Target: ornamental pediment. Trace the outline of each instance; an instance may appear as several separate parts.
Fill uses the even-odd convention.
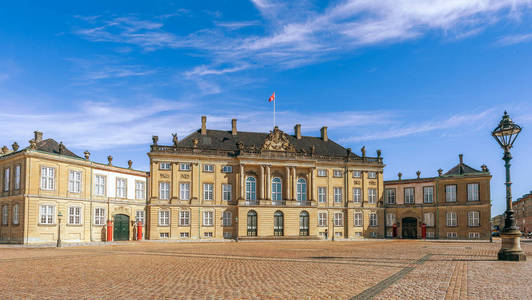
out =
[[[276,126],[267,136],[262,147],[262,150],[270,151],[289,152],[296,152],[295,148],[290,142],[286,134],[282,131]]]

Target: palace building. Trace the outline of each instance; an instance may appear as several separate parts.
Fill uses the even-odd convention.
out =
[[[384,237],[384,211],[382,204],[384,187],[382,173],[384,165],[379,150],[376,157],[367,157],[364,148],[359,156],[328,138],[327,127],[322,127],[320,137],[302,136],[300,124],[296,125],[293,134],[287,134],[276,127],[268,133],[238,131],[236,118],[232,120],[232,130],[212,130],[206,128],[206,117],[202,117],[202,127],[180,141],[174,134],[173,145],[159,145],[157,136],[153,136],[153,143],[149,152],[151,177],[147,210],[147,237],[152,240],[163,239],[177,240],[184,239],[284,239],[288,238],[307,239],[348,239],[364,237]]]
[[[398,180],[384,181],[384,207],[386,219],[386,236],[400,238],[470,239],[490,239],[490,226],[491,213],[490,184],[491,176],[487,167],[483,164],[480,171],[470,167],[463,162],[463,156],[459,154],[459,164],[445,173],[440,169],[437,177],[421,178],[418,170],[416,179],[403,179],[400,172]]]
[[[528,233],[532,232],[532,190],[531,192],[522,196],[512,203],[512,207],[515,214],[514,215],[516,220],[516,224],[521,232],[528,234]]]
[[[138,236],[138,226],[144,226],[148,177],[146,172],[133,170],[131,160],[127,169],[112,165],[112,157],[108,156],[108,164],[102,164],[90,161],[90,153],[86,150],[84,158],[79,157],[64,146],[52,139],[43,140],[43,133],[36,131],[28,147],[20,150],[18,144],[14,143],[11,150],[4,146],[0,154],[1,189],[0,200],[1,215],[0,230],[0,243],[37,244],[55,243],[60,237],[63,242],[78,243],[111,240],[131,240]],[[107,224],[113,227],[107,231]]]

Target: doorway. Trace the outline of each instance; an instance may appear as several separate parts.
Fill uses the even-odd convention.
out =
[[[118,214],[114,216],[114,226],[113,237],[114,241],[125,241],[129,240],[129,216],[122,214]]]
[[[402,223],[402,238],[405,239],[416,239],[417,237],[417,219],[412,217],[406,217],[408,218],[403,218]]]

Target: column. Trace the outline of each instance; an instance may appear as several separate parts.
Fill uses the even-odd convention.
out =
[[[266,179],[266,199],[272,200],[271,199],[271,193],[270,188],[271,190],[271,170],[269,165],[267,166],[266,167],[267,176]]]
[[[240,199],[245,199],[245,186],[244,169],[244,165],[241,164],[240,167]]]
[[[286,200],[291,200],[291,188],[290,190],[291,182],[290,169],[289,167],[285,167],[286,175]]]
[[[296,168],[294,167],[292,167],[292,199],[296,200],[297,196],[296,189],[297,185],[296,184],[297,179],[296,174]]]
[[[260,167],[260,200],[266,199],[265,198],[265,184],[264,171],[264,167],[262,164]]]
[[[310,200],[313,201],[317,201],[317,200],[314,193],[315,193],[315,188],[316,190],[315,183],[315,171],[314,173],[315,168],[311,168],[310,170],[311,176],[310,174],[311,185]]]

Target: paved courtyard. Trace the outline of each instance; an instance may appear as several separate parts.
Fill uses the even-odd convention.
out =
[[[285,241],[281,242],[199,243],[174,243],[136,242],[103,246],[51,248],[27,248],[0,246],[0,299],[174,299],[179,298],[198,299],[351,299],[531,299],[532,287],[528,282],[532,275],[532,244],[524,243],[523,247],[530,260],[524,263],[499,262],[494,259],[501,242],[462,243],[411,241],[364,241],[358,242]]]

